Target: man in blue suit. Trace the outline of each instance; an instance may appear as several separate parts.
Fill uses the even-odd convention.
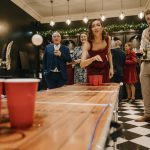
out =
[[[69,49],[65,46],[61,44],[61,36],[59,32],[55,32],[52,34],[52,38],[53,44],[48,44],[45,49],[45,53],[43,59],[43,65],[44,75],[47,85],[48,88],[51,89],[60,87],[66,84],[67,80],[67,62],[71,62],[72,60],[70,56],[70,54]]]

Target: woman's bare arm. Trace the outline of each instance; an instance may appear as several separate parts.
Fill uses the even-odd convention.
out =
[[[95,57],[88,58],[88,52],[90,49],[90,44],[91,43],[87,42],[83,45],[82,50],[83,48],[82,53],[81,60],[80,64],[81,68],[87,67],[89,65],[94,61],[102,61],[101,57],[99,55],[93,56]]]
[[[108,41],[109,46],[108,47],[108,51],[107,55],[110,67],[109,74],[109,78],[112,78],[114,72],[113,71],[113,65],[112,56],[110,48],[110,42],[111,42],[109,37],[109,43]]]

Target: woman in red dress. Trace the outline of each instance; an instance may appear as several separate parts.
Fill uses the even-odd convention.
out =
[[[109,80],[113,75],[113,70],[112,57],[110,49],[110,39],[106,33],[104,29],[100,20],[99,19],[95,19],[91,21],[89,25],[89,34],[88,41],[83,45],[83,49],[80,66],[83,67],[87,67],[87,76],[92,75],[102,75],[103,77],[103,83],[109,82]]]
[[[135,100],[135,88],[134,84],[137,83],[138,79],[137,76],[136,65],[137,63],[136,54],[132,49],[132,44],[129,42],[128,41],[125,45],[126,59],[124,69],[124,78],[123,80],[125,85],[126,83],[126,88],[127,92],[128,100],[132,101],[131,102]]]

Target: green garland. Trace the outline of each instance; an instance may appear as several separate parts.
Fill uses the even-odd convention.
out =
[[[117,25],[108,25],[106,28],[106,30],[110,33],[120,31],[136,30],[140,30],[138,31],[143,30],[149,26],[145,23],[140,23],[138,24],[131,24]]]
[[[138,24],[132,24],[116,25],[109,25],[104,28],[109,32],[109,33],[121,31],[136,30],[143,30],[149,26],[145,23],[140,23]],[[83,32],[87,32],[88,30],[88,29],[84,27],[79,27],[81,28],[77,28],[66,30],[56,30],[63,36],[74,36],[79,35],[79,33]],[[46,38],[51,36],[54,31],[50,30],[46,31],[43,31],[39,32],[39,34]]]

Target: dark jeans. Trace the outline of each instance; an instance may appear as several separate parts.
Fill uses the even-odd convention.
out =
[[[122,76],[115,74],[114,74],[111,80],[111,82],[113,82],[118,83],[123,82],[123,76]]]

